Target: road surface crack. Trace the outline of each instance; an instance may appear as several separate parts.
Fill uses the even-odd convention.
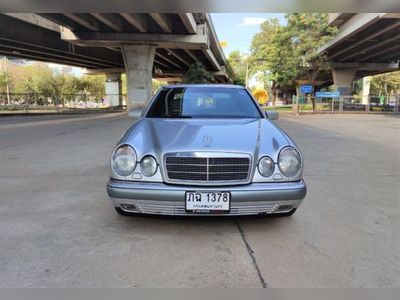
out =
[[[262,287],[265,288],[269,287],[268,286],[265,280],[262,275],[258,265],[257,262],[254,252],[247,240],[244,232],[238,220],[234,220],[236,224],[241,237],[246,247],[248,253],[252,261],[252,263],[256,271]]]

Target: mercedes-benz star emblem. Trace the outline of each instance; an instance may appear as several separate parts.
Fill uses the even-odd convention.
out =
[[[205,135],[203,138],[203,142],[205,146],[206,147],[210,147],[210,146],[213,141],[212,137],[209,135]]]

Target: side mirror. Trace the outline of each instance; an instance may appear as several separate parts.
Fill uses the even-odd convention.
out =
[[[279,112],[277,111],[265,111],[265,114],[267,118],[271,120],[275,120],[279,119]]]

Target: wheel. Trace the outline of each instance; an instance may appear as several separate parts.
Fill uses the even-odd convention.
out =
[[[131,216],[135,214],[131,213],[130,213],[123,210],[119,207],[114,207],[116,212],[120,215],[125,216]]]
[[[296,212],[296,208],[292,209],[291,211],[284,213],[280,213],[274,215],[277,217],[288,217],[292,215]]]

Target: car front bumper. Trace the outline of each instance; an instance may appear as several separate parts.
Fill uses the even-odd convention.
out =
[[[107,185],[107,192],[114,206],[120,208],[126,212],[143,214],[170,215],[204,216],[204,213],[196,213],[185,211],[185,191],[211,192],[215,191],[231,193],[231,206],[229,212],[223,212],[212,214],[206,214],[215,216],[275,214],[286,213],[299,206],[306,194],[306,186],[304,181],[281,183],[255,183],[239,186],[210,187],[196,186],[189,186],[169,185],[162,183],[127,182],[110,179]]]

